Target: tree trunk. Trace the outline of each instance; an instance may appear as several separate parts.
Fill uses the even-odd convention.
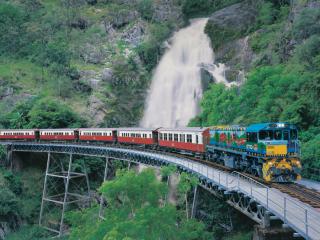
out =
[[[187,196],[187,192],[185,195],[186,211],[186,218],[189,219],[188,208],[188,203]]]

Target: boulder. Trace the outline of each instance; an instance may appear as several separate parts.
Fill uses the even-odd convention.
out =
[[[102,62],[105,56],[105,52],[103,50],[99,45],[97,46],[87,43],[81,50],[81,56],[85,62],[95,64],[103,63]]]
[[[131,27],[125,30],[122,34],[121,38],[127,43],[133,46],[138,46],[142,41],[144,37],[146,31],[146,27],[145,26],[142,22],[138,22]]]
[[[176,5],[178,4],[175,4],[174,0],[157,0],[159,1],[155,1],[153,7],[154,11],[153,14],[152,19],[157,22],[161,22],[169,20],[176,21],[174,22],[183,24],[182,12],[181,8]]]
[[[86,78],[94,77],[96,74],[97,73],[93,70],[80,70],[79,73],[81,79]]]
[[[111,82],[113,77],[113,73],[112,69],[108,68],[104,68],[102,71],[101,75],[101,79],[104,81],[109,82]]]
[[[135,20],[139,17],[139,13],[136,11],[124,9],[122,9],[120,10],[115,12],[111,12],[109,18],[109,20],[113,27],[118,28],[122,27]]]
[[[88,26],[88,21],[86,19],[82,18],[80,18],[73,20],[70,24],[70,26],[73,28],[77,28],[83,30],[87,28]]]
[[[212,14],[209,19],[208,24],[214,24],[215,26],[219,26],[220,28],[224,28],[236,30],[240,31],[245,30],[254,22],[256,17],[258,13],[257,9],[258,9],[255,5],[255,4],[246,1],[236,4],[230,6],[217,11]]]

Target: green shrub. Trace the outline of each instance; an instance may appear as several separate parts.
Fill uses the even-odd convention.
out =
[[[169,37],[170,33],[170,28],[168,23],[162,23],[160,24],[153,24],[151,25],[149,30],[150,32],[150,36],[148,40],[144,42],[139,46],[137,48],[137,52],[142,60],[146,66],[147,70],[150,71],[155,67],[158,62],[161,55],[162,55],[161,48],[162,43]]]
[[[302,11],[295,20],[293,24],[293,32],[294,36],[297,40],[301,40],[306,39],[312,35],[315,34],[319,34],[320,32],[320,9],[314,8],[306,8],[302,10]]]
[[[298,59],[299,62],[305,62],[309,64],[311,67],[313,64],[313,70],[315,70],[319,68],[319,67],[316,57],[320,55],[320,35],[314,35],[309,38],[302,44],[297,47],[295,55]]]
[[[22,52],[24,47],[27,43],[26,34],[26,30],[24,24],[26,20],[26,14],[22,10],[15,6],[11,4],[2,2],[0,5],[0,54],[8,54],[13,55]]]
[[[154,9],[153,4],[153,0],[139,0],[137,4],[138,11],[139,11],[142,17],[147,20],[151,20],[153,15]]]
[[[84,125],[84,121],[75,113],[74,113],[70,107],[65,104],[53,99],[47,98],[43,98],[36,102],[28,114],[29,119],[28,128],[55,128],[76,127],[80,127]]]
[[[70,107],[60,101],[49,98],[42,98],[38,97],[27,101],[18,105],[11,112],[7,114],[2,117],[2,124],[7,128],[54,128],[75,127],[79,127],[85,125],[84,121],[79,115],[72,111]]]
[[[232,28],[222,27],[209,20],[205,28],[205,32],[209,37],[211,40],[211,44],[214,50],[216,50],[222,45],[225,43],[230,41],[236,39],[241,36],[242,32],[238,29]]]
[[[201,15],[205,15],[227,6],[241,1],[239,0],[181,0],[181,2],[182,10],[185,16],[189,18],[192,17]]]

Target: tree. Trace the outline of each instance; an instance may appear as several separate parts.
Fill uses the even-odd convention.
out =
[[[192,188],[196,187],[198,185],[199,181],[196,177],[190,174],[183,172],[180,177],[180,183],[179,181],[178,189],[179,193],[183,195],[184,196],[185,206],[186,219],[189,219],[189,215],[188,198],[188,194]]]
[[[315,34],[319,34],[320,32],[320,9],[316,8],[306,8],[302,10],[302,11],[295,19],[294,23],[293,24],[293,33],[296,39],[300,41],[309,37]]]
[[[140,13],[143,18],[147,20],[151,20],[153,16],[154,9],[153,8],[153,0],[139,0],[138,2],[138,6],[137,6]]]
[[[105,221],[96,221],[98,209],[97,206],[78,212],[69,213],[68,220],[72,225],[70,239],[91,239],[102,240],[143,239],[148,240],[159,239],[182,240],[209,239],[210,234],[205,231],[204,225],[194,220],[188,220],[183,218],[179,218],[177,211],[172,205],[164,205],[162,204],[167,188],[165,184],[157,180],[153,169],[147,169],[138,174],[133,171],[118,171],[115,179],[102,185],[100,190],[108,203],[108,207],[105,212]]]
[[[80,127],[84,125],[84,120],[80,118],[77,114],[72,111],[70,107],[56,100],[49,98],[43,98],[36,102],[32,108],[28,113],[29,122],[26,127],[33,128],[55,128],[76,127]]]
[[[19,53],[25,45],[26,41],[25,37],[26,35],[26,30],[24,25],[23,25],[26,19],[26,14],[22,10],[15,6],[11,4],[2,2],[0,5],[0,55],[4,54],[2,53],[10,54],[10,55]]]

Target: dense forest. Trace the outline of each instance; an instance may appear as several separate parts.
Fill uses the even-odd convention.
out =
[[[49,128],[105,126],[111,127],[136,125],[141,117],[147,89],[150,83],[152,72],[166,48],[165,42],[174,31],[186,25],[189,19],[195,17],[210,17],[205,31],[211,39],[217,62],[225,63],[232,69],[226,75],[229,81],[238,81],[236,86],[228,87],[221,84],[212,84],[204,94],[201,114],[191,121],[190,125],[206,126],[218,124],[245,124],[264,121],[287,121],[297,124],[301,130],[302,152],[304,168],[320,168],[320,111],[320,5],[318,1],[306,0],[257,0],[58,0],[0,0],[0,128]],[[190,175],[182,174],[178,188],[178,201],[175,207],[165,200],[168,193],[167,179],[177,170],[169,167],[161,170],[161,181],[156,180],[157,176],[153,170],[135,171],[123,171],[128,167],[118,163],[112,180],[102,185],[99,190],[109,202],[106,221],[97,221],[97,203],[85,210],[70,212],[67,216],[71,239],[154,239],[160,236],[173,239],[249,239],[252,223],[221,201],[203,191],[200,206],[211,215],[197,216],[201,221],[189,218],[193,189],[197,181]],[[42,190],[44,165],[41,156],[27,156],[38,164],[32,165],[24,164],[23,171],[12,172],[1,166],[0,171],[0,239],[46,239],[48,233],[37,227]],[[93,190],[100,186],[101,180],[96,174],[103,166],[103,161],[95,158],[89,161],[88,171]],[[241,17],[241,12],[230,14],[235,9],[246,9],[246,16],[226,24],[214,20],[215,11],[233,17]],[[252,57],[247,62],[237,61],[240,48]],[[0,149],[0,160],[5,160],[5,149]],[[147,189],[144,195],[137,194],[136,188]],[[236,80],[239,72],[244,73],[245,77],[242,81]],[[239,42],[245,42],[245,48],[239,46]],[[233,222],[233,228],[225,223]]]

